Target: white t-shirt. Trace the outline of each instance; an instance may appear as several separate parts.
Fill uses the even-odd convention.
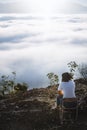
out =
[[[59,84],[58,90],[62,90],[63,92],[63,98],[71,98],[76,97],[75,94],[75,83],[71,80],[67,82],[61,82],[60,86]]]

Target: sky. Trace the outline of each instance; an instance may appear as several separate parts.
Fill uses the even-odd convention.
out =
[[[50,72],[54,72],[56,74],[60,75],[64,72],[69,71],[67,64],[71,61],[75,61],[78,63],[76,64],[85,63],[87,60],[87,35],[86,37],[87,31],[87,14],[86,16],[87,10],[87,1],[85,0],[60,0],[62,1],[56,0],[4,0],[0,0],[0,75],[5,74],[11,74],[11,72],[16,71],[17,75],[17,78],[18,82],[25,82],[29,84],[30,88],[41,87],[45,87],[49,84],[49,80],[48,80],[46,75]]]
[[[44,15],[49,14],[50,16],[53,12],[53,14],[56,13],[86,13],[87,11],[87,0],[0,0],[0,12],[3,13],[31,13]]]

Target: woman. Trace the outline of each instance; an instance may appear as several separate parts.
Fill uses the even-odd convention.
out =
[[[58,94],[57,101],[57,105],[60,105],[63,97],[63,99],[66,98],[75,98],[76,97],[75,94],[75,84],[73,80],[72,82],[72,77],[70,73],[66,72],[62,74],[62,81],[58,88]]]

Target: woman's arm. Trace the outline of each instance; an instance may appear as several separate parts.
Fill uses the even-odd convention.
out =
[[[58,88],[58,95],[63,95],[62,87],[62,83],[61,83]]]

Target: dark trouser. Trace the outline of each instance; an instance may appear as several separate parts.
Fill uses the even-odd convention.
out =
[[[70,108],[78,106],[77,105],[77,98],[66,98],[64,100],[62,95],[60,96],[61,95],[57,95],[57,106],[62,105],[67,108],[69,107]],[[66,100],[68,99],[68,101]]]
[[[69,99],[66,98],[64,99],[63,100],[63,106],[67,108],[75,108],[77,105],[77,98],[67,98]]]

